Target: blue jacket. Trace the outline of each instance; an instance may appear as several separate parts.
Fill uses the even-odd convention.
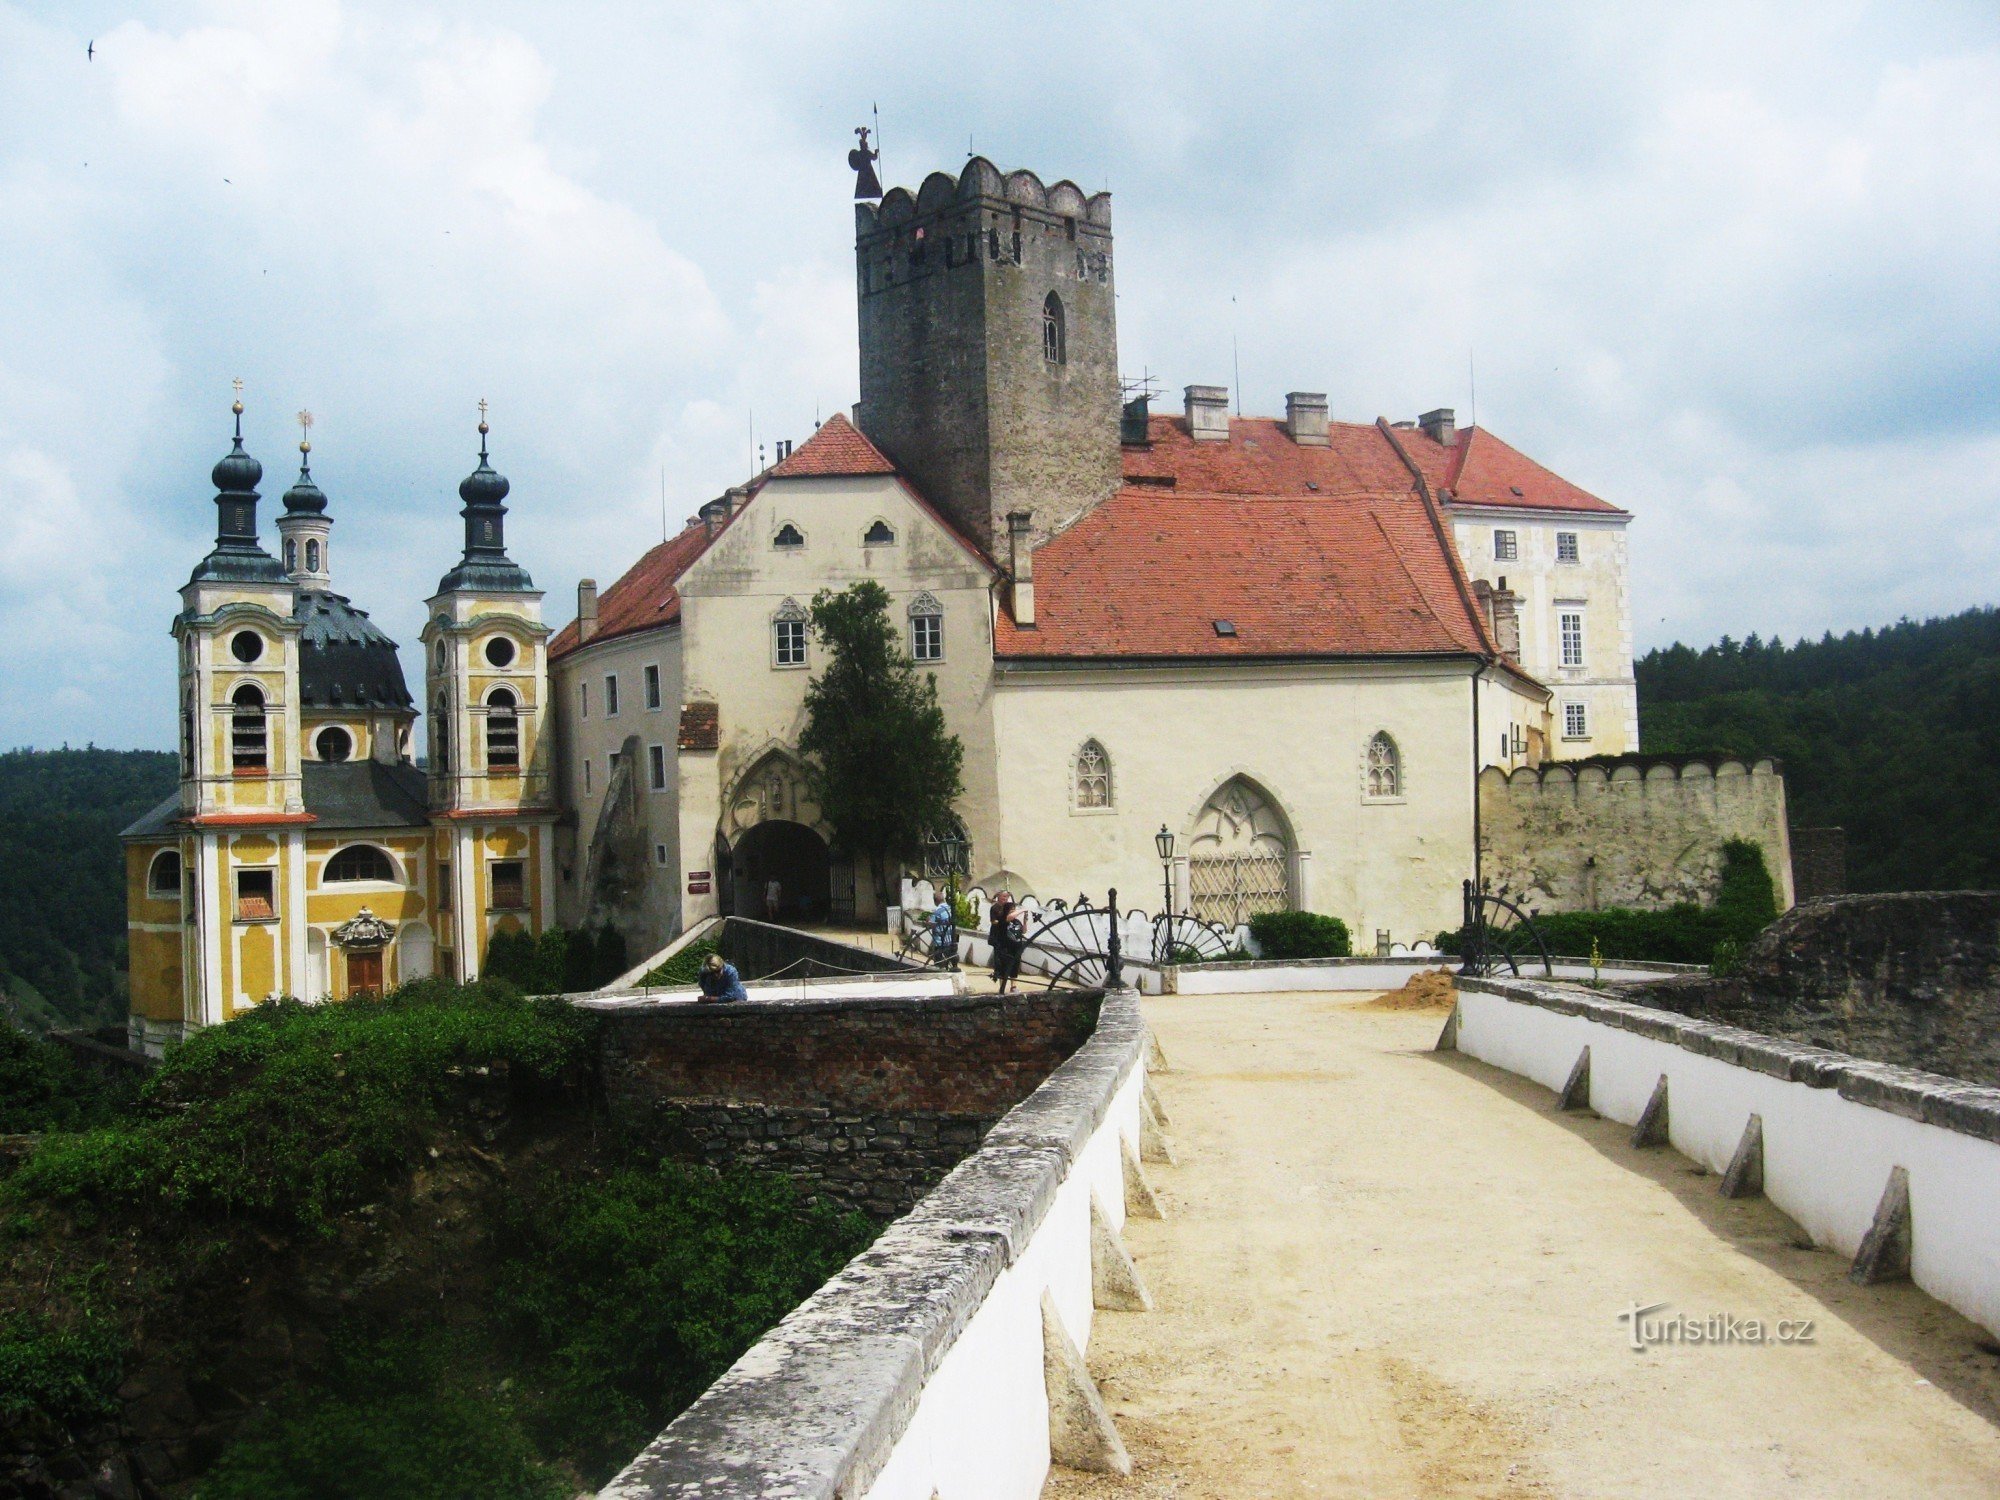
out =
[[[748,997],[739,973],[733,965],[725,962],[719,971],[712,971],[705,968],[698,974],[698,984],[704,999],[718,1001],[746,1001]]]

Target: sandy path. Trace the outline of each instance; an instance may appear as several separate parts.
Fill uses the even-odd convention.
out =
[[[1128,1224],[1127,1239],[1161,1307],[1152,1314],[1100,1313],[1089,1355],[1138,1465],[1130,1482],[1056,1472],[1049,1496],[1407,1496],[1992,1497],[2000,1491],[2000,1350],[1987,1335],[1909,1287],[1853,1288],[1837,1256],[1800,1247],[1797,1228],[1762,1201],[1727,1202],[1678,1155],[1629,1150],[1625,1129],[1591,1117],[1555,1115],[1550,1093],[1466,1058],[1429,1053],[1441,1015],[1359,1010],[1347,996],[1149,999],[1147,1009],[1176,1069],[1159,1077],[1181,1162],[1151,1168],[1171,1217]],[[1686,1314],[1817,1320],[1812,1346],[1679,1346],[1634,1353],[1615,1314],[1635,1300]]]

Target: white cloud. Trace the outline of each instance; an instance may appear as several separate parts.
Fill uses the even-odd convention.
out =
[[[745,473],[752,438],[796,437],[855,395],[846,133],[880,102],[892,181],[981,152],[1116,191],[1123,362],[1178,384],[1227,378],[1236,339],[1249,409],[1273,409],[1287,388],[1324,385],[1347,416],[1467,403],[1467,351],[1477,350],[1480,420],[1567,475],[1633,510],[1641,642],[1860,624],[1986,598],[2000,389],[2000,154],[2000,17],[1947,2],[1891,14],[1857,4],[1195,8],[752,4],[695,9],[326,0],[145,9],[100,36],[94,63],[65,16],[0,2],[0,622],[18,646],[0,693],[0,741],[168,742],[172,691],[162,627],[213,526],[206,471],[225,446],[228,377],[249,381],[250,435],[273,498],[289,483],[288,413],[316,409],[315,471],[335,504],[342,585],[405,641],[457,546],[456,483],[472,462],[472,400],[493,398],[496,460],[514,481],[512,543],[562,613],[577,575],[611,579],[658,533],[662,468],[671,522]]]

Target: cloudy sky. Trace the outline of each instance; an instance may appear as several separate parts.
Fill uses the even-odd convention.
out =
[[[315,412],[315,473],[335,506],[337,584],[405,643],[458,544],[455,486],[474,460],[475,401],[492,401],[496,464],[514,480],[511,544],[566,620],[580,574],[610,580],[659,534],[662,480],[674,523],[749,470],[755,440],[796,437],[856,396],[848,132],[879,105],[889,183],[981,154],[1115,192],[1121,364],[1165,384],[1230,383],[1237,341],[1245,411],[1279,412],[1287,388],[1325,388],[1337,415],[1363,421],[1451,404],[1488,426],[1570,478],[1631,510],[1639,645],[1855,627],[1994,601],[2000,512],[2000,15],[1990,3],[1361,4],[769,5],[273,0],[165,5],[0,3],[0,745],[171,745],[174,592],[214,532],[208,468],[225,449],[231,377],[246,381],[247,435],[274,498],[290,480],[297,409]]]

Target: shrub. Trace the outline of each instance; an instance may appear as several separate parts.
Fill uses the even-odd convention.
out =
[[[1264,957],[1274,959],[1307,959],[1351,956],[1351,938],[1346,924],[1339,918],[1303,911],[1281,911],[1256,914],[1249,922],[1250,933]]]
[[[595,1019],[556,1000],[526,1000],[509,988],[485,983],[459,988],[435,979],[408,984],[382,1000],[357,999],[320,1007],[278,1001],[191,1036],[141,1089],[137,1110],[115,1123],[75,1135],[51,1135],[0,1190],[0,1200],[56,1199],[166,1212],[248,1212],[314,1226],[358,1200],[415,1152],[453,1085],[452,1071],[478,1065],[505,1066],[517,1086],[552,1085],[593,1057]]]
[[[642,986],[684,986],[696,983],[703,963],[708,955],[719,951],[715,941],[705,938],[689,944],[664,962],[648,972],[640,981]]]
[[[487,977],[507,982],[532,995],[550,995],[596,989],[616,978],[628,967],[624,937],[608,926],[591,931],[552,927],[537,935],[521,931],[495,933],[489,942],[484,971]]]
[[[0,1133],[30,1133],[48,1130],[74,1130],[112,1118],[137,1085],[135,1080],[122,1086],[79,1066],[58,1044],[20,1032],[0,1022]]]
[[[20,1312],[0,1316],[0,1421],[10,1421],[36,1409],[63,1421],[105,1417],[117,1409],[115,1391],[121,1377],[126,1341],[111,1322],[88,1312],[67,1327],[54,1326],[40,1314]]]

